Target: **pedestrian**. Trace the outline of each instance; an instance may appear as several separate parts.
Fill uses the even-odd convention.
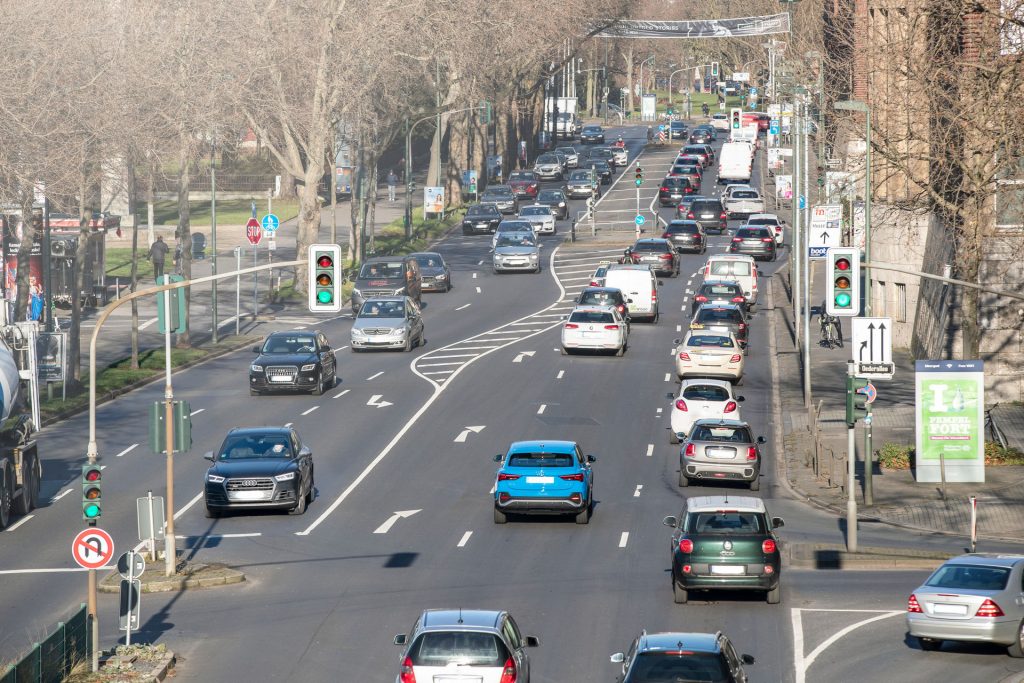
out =
[[[154,271],[155,281],[159,284],[164,273],[164,267],[166,256],[169,250],[162,236],[157,236],[156,240],[151,247],[146,257],[152,262]]]
[[[388,202],[394,202],[396,198],[396,188],[398,180],[398,177],[393,169],[391,169],[388,174],[386,179],[388,191]]]

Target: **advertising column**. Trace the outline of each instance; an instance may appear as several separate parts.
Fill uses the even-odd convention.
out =
[[[946,482],[984,482],[984,388],[983,361],[924,361],[918,360],[915,365],[916,387],[916,481],[921,482],[938,482],[942,480],[942,467]]]

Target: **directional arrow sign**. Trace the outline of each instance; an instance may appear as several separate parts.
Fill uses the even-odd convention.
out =
[[[842,246],[842,232],[841,228],[842,222],[842,205],[820,205],[814,207],[812,211],[808,235],[808,251],[810,259],[824,259],[826,255],[826,248]]]
[[[524,351],[517,354],[513,361],[515,363],[521,363],[524,357],[532,357],[535,355],[535,351]]]
[[[382,524],[372,533],[376,534],[386,534],[399,519],[404,518],[408,518],[422,510],[415,510],[397,511]]]
[[[852,322],[853,341],[852,348],[852,359],[856,365],[856,375],[863,378],[876,379],[891,379],[894,372],[892,357],[892,318],[881,318],[853,317]]]
[[[393,403],[385,401],[382,401],[382,395],[374,395],[368,400],[366,405],[378,407],[384,407],[393,405]]]
[[[455,437],[454,442],[457,443],[465,443],[470,432],[476,434],[481,432],[486,426],[468,426],[463,430],[461,431],[459,435]]]

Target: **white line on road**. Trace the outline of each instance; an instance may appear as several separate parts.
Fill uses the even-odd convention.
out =
[[[670,373],[666,373],[664,377],[664,381],[669,383],[671,375]]]
[[[301,413],[301,416],[305,416],[313,412],[319,408],[319,406],[314,406]]]
[[[189,509],[202,498],[204,494],[203,491],[201,491],[183,507],[173,515],[173,519],[177,520]]]
[[[190,412],[190,417],[198,414],[205,411],[207,409],[203,408],[201,408]]]
[[[461,538],[456,547],[465,547],[468,541],[474,532],[471,531],[466,531]]]
[[[384,371],[380,371],[367,378],[367,381],[370,381],[384,374]]]
[[[144,322],[139,325],[139,331],[147,328],[158,321],[158,318],[154,317]]]
[[[287,428],[291,427],[294,423],[293,422],[289,422],[284,424],[284,427]]]
[[[620,538],[618,546],[620,548],[625,548],[628,542],[629,532],[622,532]]]
[[[478,293],[478,294],[482,292],[481,287],[478,286],[474,289],[476,289],[476,293]]]
[[[634,497],[639,497],[643,488],[643,484],[637,484],[633,496]]]
[[[469,434],[471,433],[478,434],[486,427],[482,425],[480,426],[468,426],[459,433],[454,439],[454,443],[465,443]]]
[[[245,538],[258,537],[262,536],[262,532],[249,532],[245,533],[210,534],[188,535],[176,535],[176,539],[204,539]]]
[[[332,350],[336,352],[349,348],[349,345],[345,345]]]
[[[556,378],[557,379],[562,379],[564,376],[564,370],[560,370],[557,375]]]
[[[471,306],[473,304],[469,303],[467,303],[453,310],[458,311],[460,311],[465,309]]]
[[[136,443],[117,453],[115,457],[121,457],[125,455],[135,449],[140,444]]]
[[[474,272],[472,274],[472,279],[477,279],[478,273]]]
[[[35,516],[30,513],[17,522],[7,528],[7,533],[11,532],[15,530],[27,522]]]
[[[456,370],[442,370],[444,371],[439,371],[421,372],[420,374],[424,376],[428,376],[443,375],[453,374]]]
[[[539,415],[544,413],[546,409],[546,404],[541,404],[537,410],[537,414]]]
[[[433,367],[450,366],[457,365],[461,365],[464,363],[461,361],[455,361],[451,362],[435,363],[424,364],[420,364],[416,367],[422,368]]]
[[[682,331],[682,327],[681,325],[677,325],[676,328],[676,332],[680,332]]]
[[[646,456],[650,458],[653,454],[654,450],[654,445],[652,444],[647,444]]]
[[[795,676],[795,683],[805,683],[807,671],[819,655],[826,649],[844,636],[862,626],[894,616],[905,614],[905,611],[888,611],[875,616],[852,624],[838,631],[822,642],[808,655],[804,657],[804,642],[801,611],[818,611],[816,610],[802,610],[798,608],[792,608],[791,614],[793,637]],[[829,611],[848,612],[862,612],[871,610],[846,610],[840,609]]]
[[[335,399],[342,397],[351,391],[350,389],[346,389],[331,397]]]
[[[659,407],[659,408],[656,409],[656,413],[657,415],[661,415],[663,411],[663,409]]]
[[[51,503],[55,502],[59,500],[73,492],[73,489],[67,489],[62,492],[51,499]]]
[[[480,266],[478,265],[483,265],[484,261],[483,260],[479,260],[481,261],[478,261],[477,265]]]

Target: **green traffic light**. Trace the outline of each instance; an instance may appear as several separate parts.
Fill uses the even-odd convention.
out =
[[[332,292],[325,290],[317,292],[317,299],[319,303],[324,304],[328,304],[332,302]]]
[[[835,303],[837,307],[844,308],[849,307],[851,303],[851,298],[850,294],[843,292],[835,294]]]
[[[100,516],[100,506],[94,503],[86,503],[83,507],[83,514],[86,519],[94,519]]]

